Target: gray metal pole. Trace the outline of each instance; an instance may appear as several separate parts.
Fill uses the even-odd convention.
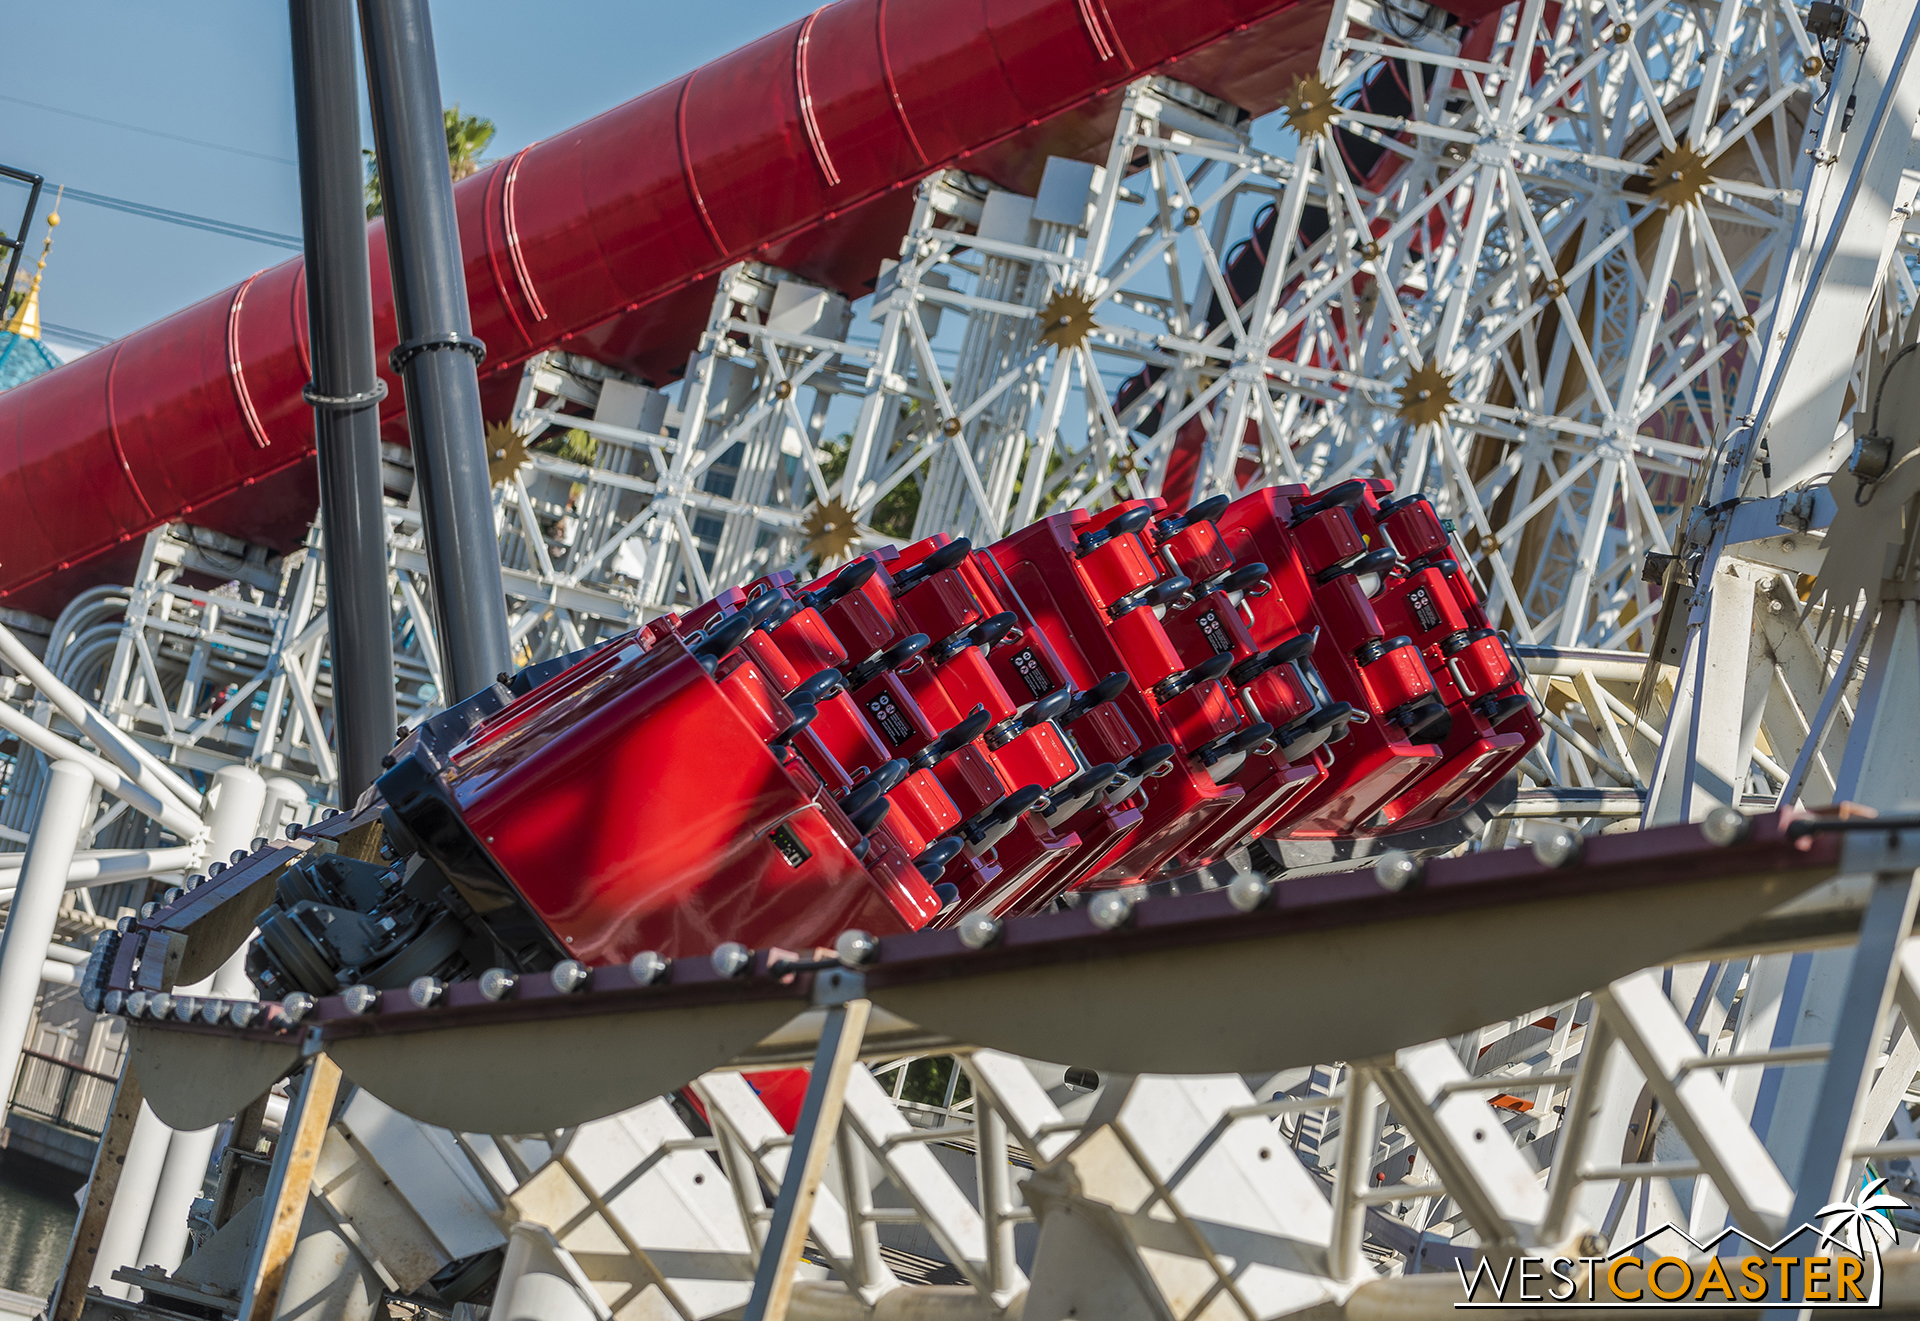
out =
[[[473,338],[454,212],[438,77],[427,0],[360,0],[359,6],[400,342],[389,359],[402,376],[445,674],[452,691],[441,696],[449,703],[476,693],[510,665],[510,645],[490,495],[476,368],[485,348]]]
[[[353,0],[289,0],[313,379],[307,398],[313,403],[324,541],[341,803],[348,806],[381,773],[380,760],[393,743],[396,724],[385,522],[382,505],[378,404],[386,389],[377,374],[361,181],[363,168],[357,108]]]
[[[73,762],[57,761],[51,767],[39,813],[0,938],[0,1082],[7,1088],[0,1096],[11,1097],[38,994],[42,968],[53,936],[74,853],[95,782],[87,769]]]
[[[785,1321],[793,1289],[795,1271],[806,1239],[822,1173],[842,1116],[848,1077],[858,1061],[872,1003],[856,996],[829,1003],[787,1165],[755,1274],[753,1289],[744,1314],[746,1321]],[[823,986],[816,988],[815,1003],[822,1002],[822,989],[831,997],[835,986],[863,989],[863,980],[846,972],[822,977]]]

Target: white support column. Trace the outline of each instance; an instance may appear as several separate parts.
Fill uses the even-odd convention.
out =
[[[501,1321],[607,1321],[608,1311],[578,1267],[543,1226],[524,1222],[512,1225],[491,1313]]]
[[[1448,1091],[1470,1079],[1465,1065],[1446,1043],[1435,1042],[1398,1051],[1392,1065],[1371,1071],[1377,1085],[1448,1188],[1461,1212],[1481,1234],[1482,1242],[1518,1241],[1545,1217],[1547,1201],[1528,1161],[1503,1135],[1501,1116],[1482,1096]],[[1372,1169],[1372,1146],[1368,1146],[1360,1172]],[[1341,1157],[1344,1165],[1347,1155],[1344,1139]]]
[[[1793,260],[1783,268],[1769,350],[1753,378],[1760,390],[1755,438],[1766,441],[1771,463],[1764,494],[1777,494],[1844,464],[1847,440],[1836,438],[1834,425],[1852,376],[1853,350],[1891,254],[1889,229],[1898,230],[1903,218],[1895,211],[1913,198],[1912,185],[1903,179],[1920,102],[1920,62],[1910,58],[1920,27],[1920,11],[1905,0],[1866,0],[1849,15],[1851,32],[1867,40],[1843,43],[1817,148],[1802,158],[1797,182],[1806,195],[1793,238]],[[1750,472],[1752,448],[1743,457]]]
[[[180,1264],[188,1241],[187,1219],[193,1200],[201,1195],[218,1132],[218,1125],[192,1131],[175,1131],[170,1137],[138,1255],[137,1265],[157,1264],[171,1271]],[[209,862],[227,862],[234,851],[248,849],[258,827],[267,787],[258,773],[244,766],[227,766],[215,773],[209,795]],[[245,970],[246,942],[214,974],[189,986],[177,988],[177,994],[198,995],[212,993],[231,998],[253,995]]]
[[[1728,559],[1716,566],[1705,598],[1695,607],[1701,617],[1684,653],[1674,702],[1642,825],[1666,824],[1698,819],[1715,805],[1738,806],[1748,771],[1741,735],[1746,727],[1745,703],[1752,635],[1756,566]]]
[[[1920,790],[1920,741],[1912,737],[1914,719],[1920,718],[1920,688],[1912,677],[1920,672],[1920,602],[1899,600],[1883,602],[1870,650],[1868,677],[1863,687],[1835,785],[1835,801],[1854,801],[1888,812]]]
[[[857,996],[829,1006],[788,1162],[755,1274],[753,1291],[745,1312],[747,1321],[783,1321],[792,1292],[795,1271],[803,1249],[823,1171],[839,1127],[849,1077],[858,1067],[858,1055],[871,1005]]]
[[[1920,777],[1915,741],[1910,735],[1920,704],[1920,602],[1898,600],[1883,602],[1873,636],[1869,666],[1836,783],[1835,800],[1856,802],[1887,813],[1914,796]],[[1775,1024],[1762,1049],[1826,1044],[1840,1034],[1856,950],[1844,947],[1770,956],[1765,961],[1780,987]],[[1798,1171],[1820,1118],[1824,1070],[1801,1068],[1768,1068],[1754,1087],[1754,1123],[1781,1169]]]
[[[996,1300],[1010,1298],[1019,1284],[1012,1214],[1015,1208],[1008,1154],[1008,1135],[1006,1119],[990,1098],[975,1093],[977,1177],[982,1216],[986,1226],[987,1282]]]
[[[112,1272],[123,1266],[144,1264],[137,1261],[150,1217],[167,1152],[170,1130],[143,1100],[89,1279],[90,1285],[115,1298],[131,1297],[131,1286],[112,1280]]]
[[[1331,1240],[1327,1253],[1329,1273],[1338,1280],[1363,1279],[1364,1261],[1361,1250],[1365,1235],[1364,1205],[1356,1199],[1367,1190],[1382,1119],[1383,1098],[1373,1070],[1363,1065],[1349,1068],[1346,1104],[1342,1108],[1342,1138],[1338,1165],[1335,1170]]]
[[[91,797],[94,779],[86,768],[64,760],[52,764],[44,798],[0,940],[0,1079],[10,1097],[35,1006],[47,950],[52,939],[75,848]]]
[[[1673,1124],[1727,1201],[1735,1224],[1750,1235],[1776,1235],[1787,1225],[1793,1191],[1769,1158],[1724,1084],[1701,1066],[1703,1059],[1692,1034],[1675,1012],[1655,972],[1643,972],[1617,982],[1596,996],[1596,1003],[1628,1047],[1668,1121]]]
[[[266,779],[264,785],[264,805],[261,812],[259,831],[270,839],[284,833],[286,826],[293,821],[304,822],[309,801],[307,791],[299,782],[284,776],[274,776]]]
[[[1822,1207],[1847,1193],[1856,1127],[1885,1035],[1884,1027],[1900,969],[1900,951],[1914,921],[1916,895],[1915,874],[1905,868],[1876,873],[1847,978],[1836,997],[1835,1028],[1801,1140],[1792,1212],[1785,1223],[1792,1225],[1814,1220]]]

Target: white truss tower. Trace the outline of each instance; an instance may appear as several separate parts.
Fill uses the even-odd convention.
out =
[[[1278,118],[1298,130],[1290,158],[1260,150],[1240,111],[1158,78],[1131,88],[1104,169],[1055,159],[1035,200],[951,172],[924,183],[899,262],[880,271],[867,335],[848,335],[841,299],[765,268],[741,268],[725,284],[682,402],[692,449],[664,436],[656,444],[667,508],[639,512],[654,568],[645,605],[667,606],[665,571],[714,585],[795,556],[797,520],[865,518],[903,481],[920,487],[914,537],[939,528],[988,540],[1056,508],[1161,490],[1173,465],[1192,464],[1195,494],[1275,481],[1381,474],[1430,491],[1457,525],[1496,609],[1523,642],[1645,647],[1658,598],[1640,573],[1647,553],[1667,554],[1705,456],[1734,423],[1741,377],[1800,198],[1793,178],[1804,128],[1833,71],[1791,6],[1734,0],[1706,9],[1675,3],[1593,14],[1540,1],[1465,29],[1358,3],[1337,7],[1319,70]],[[1232,256],[1263,218],[1275,260],[1249,264]],[[1113,385],[1145,367],[1151,385],[1116,416]],[[850,432],[835,481],[820,468],[834,425]],[[695,508],[727,520],[725,533],[701,536],[687,520]],[[852,421],[828,406],[842,393],[864,395]],[[719,541],[703,558],[653,548]],[[1406,114],[1374,113],[1398,88]]]

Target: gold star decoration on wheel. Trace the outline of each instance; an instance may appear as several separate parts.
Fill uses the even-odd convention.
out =
[[[1286,125],[1304,138],[1321,133],[1329,127],[1338,108],[1333,89],[1316,74],[1305,77],[1296,77],[1282,108],[1287,116]]]
[[[1459,402],[1453,392],[1451,380],[1436,362],[1429,361],[1415,368],[1398,390],[1399,398],[1398,415],[1417,426],[1437,423],[1443,420],[1448,407]]]
[[[1094,302],[1078,290],[1063,289],[1053,295],[1042,310],[1042,340],[1064,352],[1082,344],[1095,327]]]
[[[804,547],[809,557],[825,562],[841,558],[851,548],[858,536],[858,525],[855,513],[844,505],[838,496],[822,504],[815,504],[802,519],[801,529],[806,536]]]
[[[485,437],[490,486],[496,486],[510,478],[529,459],[525,438],[506,423],[496,422],[487,425]]]
[[[1683,143],[1662,151],[1651,164],[1651,197],[1671,208],[1677,208],[1697,200],[1712,178],[1707,160],[1700,152]]]

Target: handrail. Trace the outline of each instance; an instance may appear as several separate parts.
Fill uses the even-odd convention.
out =
[[[118,1084],[119,1074],[101,1072],[62,1058],[29,1049],[23,1049],[19,1052],[23,1058],[35,1059],[59,1065],[84,1076]]]

